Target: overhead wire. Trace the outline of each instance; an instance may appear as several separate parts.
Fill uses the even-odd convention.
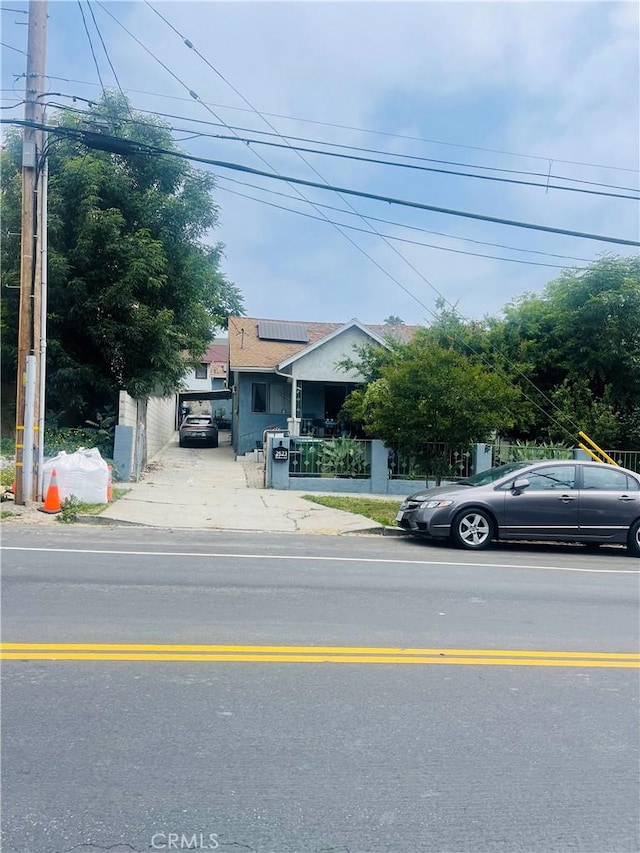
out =
[[[0,42],[0,46],[4,48],[12,50],[21,54],[25,56],[29,56],[27,52],[21,49],[15,47],[9,44],[2,42]]]
[[[590,162],[516,152],[471,145],[463,143],[431,139],[423,137],[336,123],[278,113],[261,111],[262,115],[274,118],[279,118],[300,123],[305,123],[375,135],[384,136],[418,142],[425,144],[453,147],[526,159],[538,160],[547,163],[551,160],[556,163],[639,174],[640,169]],[[191,102],[190,98],[145,90],[126,88],[127,92],[178,101]],[[201,103],[224,110],[253,113],[249,108],[209,102],[199,99]],[[47,75],[50,79],[70,83],[94,86],[99,85],[93,82],[59,76]]]
[[[397,236],[376,232],[344,223],[337,223],[331,220],[281,205],[235,190],[218,186],[218,191],[222,191],[275,208],[318,221],[333,225],[338,224],[343,228],[404,243],[457,254],[519,264],[558,269],[567,269],[567,265],[545,263],[514,258],[508,258],[436,245]],[[348,214],[349,211],[342,211]]]
[[[546,191],[550,189],[636,201],[640,201],[640,196],[633,196],[616,193],[552,184],[548,180],[544,183],[499,177],[494,175],[475,174],[420,165],[358,156],[297,146],[288,141],[292,137],[282,136],[285,142],[279,143],[240,136],[237,132],[238,128],[227,126],[233,131],[233,135],[206,133],[195,133],[188,138],[208,138],[225,141],[240,142],[247,145],[263,145],[275,148],[315,154],[373,164],[408,169],[430,173],[472,178],[502,183],[535,187]],[[171,126],[171,131],[179,133],[192,133],[190,128]],[[154,127],[153,123],[147,123],[132,117],[129,121],[136,125]],[[57,94],[61,97],[66,97],[91,103],[96,102],[74,95]],[[49,106],[70,109],[74,109],[53,103]],[[633,192],[640,192],[632,188],[615,187]],[[574,180],[569,178],[558,177],[562,180]],[[594,185],[596,182],[582,182]],[[610,186],[612,185],[596,184],[600,186]],[[429,158],[417,158],[424,161]],[[331,145],[334,143],[319,143]],[[155,113],[162,116],[167,114]]]
[[[372,216],[368,214],[367,218],[373,221],[421,232],[481,245],[487,245],[522,253],[533,254],[569,260],[573,260],[589,264],[590,259],[581,257],[565,255],[530,249],[525,249],[504,244],[463,237],[410,225]],[[227,176],[217,175],[218,179],[230,181],[292,200],[297,200],[295,197],[253,184],[233,179]],[[315,206],[342,212],[343,214],[360,216],[359,212],[347,210],[318,202],[313,202]],[[491,258],[498,260],[517,262],[517,259],[511,259],[477,253],[466,253],[458,250],[459,253]],[[84,115],[86,111],[76,110],[51,101],[47,105],[69,110]],[[414,242],[420,245],[429,246],[436,249],[442,249],[446,251],[456,251],[445,247],[405,240],[405,242]],[[541,266],[547,266],[551,268],[562,268],[562,265],[546,264],[533,264],[533,262],[521,262]],[[194,137],[186,137],[176,141],[186,141]],[[154,127],[149,123],[143,123],[147,126]],[[282,207],[283,210],[291,210],[290,208]],[[388,236],[391,239],[401,239]],[[61,93],[47,93],[48,95]],[[320,219],[322,217],[310,217]],[[345,223],[343,227],[349,227]],[[253,198],[257,201],[263,200]],[[249,196],[245,197],[254,198]]]
[[[308,138],[251,128],[234,126],[220,120],[215,122],[159,111],[137,108],[137,112],[174,120],[185,121],[200,125],[228,128],[234,132],[234,138],[259,144],[262,140],[249,140],[238,136],[238,132],[259,134],[296,142],[304,142],[352,151],[380,154],[402,160],[410,160],[475,169],[482,171],[498,172],[502,174],[521,175],[544,178],[543,184],[533,182],[529,185],[546,188],[573,189],[565,187],[556,187],[548,183],[550,178],[562,181],[638,193],[640,188],[624,186],[598,181],[593,181],[545,172],[536,172],[527,170],[507,169],[501,167],[424,157],[417,155],[393,152],[359,146],[347,145],[327,140]],[[76,94],[56,93],[61,97],[69,98],[95,104],[95,99],[85,98]],[[382,162],[387,165],[400,166],[405,164],[393,162],[379,161],[374,159],[362,158],[366,162]],[[202,138],[225,138],[222,134],[201,133]],[[171,129],[177,132],[195,132],[193,128],[181,128],[173,126]],[[313,153],[340,155],[333,152],[314,151]],[[140,119],[132,119],[136,124],[145,125]],[[201,98],[197,99],[202,105],[206,104]],[[471,174],[471,177],[485,177]],[[456,171],[451,174],[464,174]]]
[[[532,254],[567,260],[573,260],[585,263],[590,263],[592,259],[532,249],[526,249],[505,244],[465,237],[445,232],[436,231],[417,226],[377,217],[367,214],[368,218],[374,221],[405,229],[475,244],[495,247],[521,253]],[[216,173],[217,180],[229,182],[261,191],[273,195],[294,201],[299,200],[292,196],[276,190]],[[348,210],[324,203],[315,202],[320,207],[345,214],[351,216],[358,215]]]
[[[437,206],[330,184],[311,181],[275,172],[272,173],[235,163],[213,159],[142,143],[136,143],[138,150],[134,153],[167,155],[190,161],[263,177],[292,184],[311,187],[323,190],[415,209],[424,210],[537,231],[621,245],[640,247],[640,241],[542,225]],[[74,127],[38,124],[10,118],[1,122],[31,127],[55,133],[83,135],[85,143],[91,137],[88,132]],[[122,143],[131,143],[131,139],[124,139],[100,133],[95,135],[106,141],[110,140]],[[362,218],[366,218],[364,214],[356,211],[356,215]],[[303,198],[312,205],[316,203]]]
[[[91,54],[93,58],[98,77],[103,94],[106,95],[106,93],[94,47],[85,16],[81,0],[76,0],[81,14],[84,27],[89,42]]]
[[[115,80],[119,91],[128,106],[128,100],[125,95],[114,67],[112,61],[96,19],[91,2],[88,2],[88,6],[93,22],[95,28],[102,45],[106,58]],[[133,116],[129,107],[129,111],[132,117]]]

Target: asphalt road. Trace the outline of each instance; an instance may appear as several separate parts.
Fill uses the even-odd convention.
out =
[[[638,671],[630,655],[638,652],[640,565],[621,550],[506,546],[478,555],[391,537],[262,536],[75,527],[3,530],[3,852],[42,853],[187,849],[276,853],[374,853],[564,851],[640,851]]]

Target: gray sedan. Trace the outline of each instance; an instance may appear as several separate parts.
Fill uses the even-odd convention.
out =
[[[550,460],[534,462],[515,462],[486,471],[451,485],[421,490],[404,501],[396,517],[398,525],[414,535],[437,539],[450,538],[460,548],[476,550],[487,548],[493,540],[535,540],[626,544],[630,554],[640,557],[640,474],[609,464],[578,460]]]

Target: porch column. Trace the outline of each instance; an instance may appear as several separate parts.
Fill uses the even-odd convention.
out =
[[[288,427],[291,436],[300,436],[300,426],[301,420],[297,408],[297,401],[298,391],[297,380],[295,376],[291,376],[291,417],[287,419]]]

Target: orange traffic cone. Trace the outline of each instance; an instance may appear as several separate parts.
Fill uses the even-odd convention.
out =
[[[51,476],[44,503],[39,510],[45,513],[53,514],[61,512],[61,504],[57,481],[57,474],[56,469],[52,469]]]
[[[112,475],[112,467],[109,463],[108,468],[109,472],[107,490],[107,502],[113,502]]]

